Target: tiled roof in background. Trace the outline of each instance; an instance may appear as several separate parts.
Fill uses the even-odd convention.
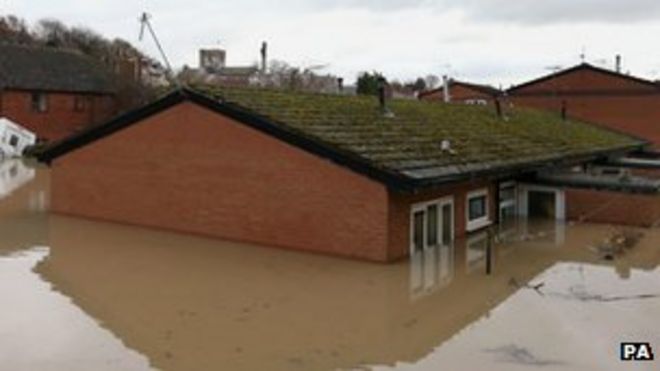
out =
[[[0,88],[9,88],[25,90],[55,91],[85,93],[110,93],[114,91],[113,80],[109,73],[96,61],[77,52],[46,47],[38,47],[4,44],[0,44]]]

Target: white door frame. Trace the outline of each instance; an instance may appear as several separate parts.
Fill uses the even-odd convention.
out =
[[[437,241],[440,246],[444,238],[443,225],[443,215],[442,210],[444,206],[451,205],[451,226],[450,231],[451,235],[450,240],[453,241],[455,237],[455,205],[453,196],[448,196],[439,199],[418,203],[412,205],[409,218],[410,218],[409,249],[410,257],[415,253],[414,238],[415,231],[414,224],[414,217],[417,212],[424,212],[422,233],[423,235],[423,251],[433,246],[428,246],[427,229],[427,210],[429,206],[436,205],[438,214],[436,220]]]
[[[530,184],[521,184],[519,186],[519,193],[520,199],[518,205],[518,214],[525,217],[529,217],[529,193],[534,191],[552,193],[555,195],[555,220],[565,221],[566,217],[566,197],[564,189],[555,187],[546,186]]]

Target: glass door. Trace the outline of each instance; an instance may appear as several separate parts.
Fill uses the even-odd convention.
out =
[[[410,251],[411,255],[424,251],[425,249],[441,245],[448,246],[454,240],[454,216],[453,199],[450,198],[441,200],[414,205],[411,214]]]

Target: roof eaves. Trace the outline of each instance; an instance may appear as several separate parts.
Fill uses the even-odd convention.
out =
[[[413,189],[430,189],[440,187],[449,183],[473,180],[479,178],[484,178],[503,179],[547,169],[554,169],[566,167],[587,162],[600,160],[612,156],[620,156],[635,150],[641,150],[650,144],[640,142],[639,144],[623,146],[606,150],[596,151],[591,153],[568,156],[562,155],[546,159],[505,166],[482,167],[477,170],[424,179],[415,179]]]

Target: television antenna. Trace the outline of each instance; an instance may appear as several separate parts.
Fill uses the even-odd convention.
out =
[[[162,46],[152,26],[150,20],[152,16],[144,11],[139,19],[140,24],[141,24],[139,36],[139,40],[143,41],[145,30],[148,30],[157,47],[158,50],[166,66],[169,79],[179,88],[181,88],[180,82],[174,77],[174,73],[172,67]]]

